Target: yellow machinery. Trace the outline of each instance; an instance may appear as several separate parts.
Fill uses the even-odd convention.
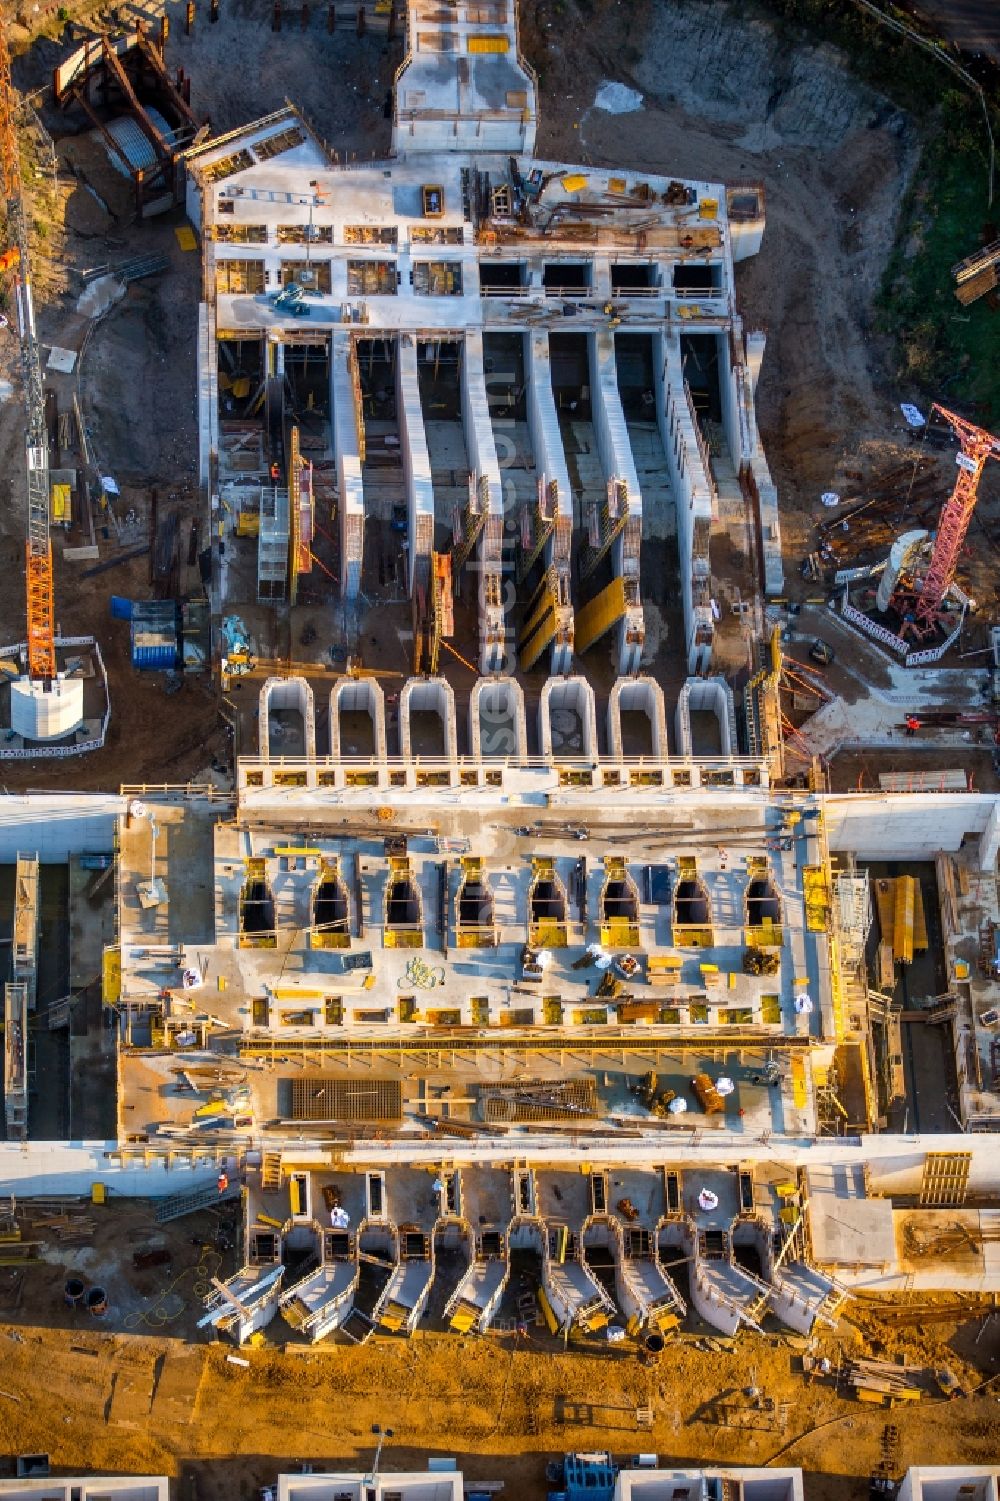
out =
[[[628,872],[624,858],[620,856],[606,856],[605,861],[605,880],[601,895],[601,917],[600,940],[603,947],[613,950],[628,950],[637,948],[640,943],[639,908],[639,893],[635,882]]]
[[[912,877],[904,876],[896,880],[893,919],[893,949],[896,960],[905,964],[912,963],[914,948],[914,914],[915,900],[914,893],[915,883]]]
[[[567,897],[564,885],[557,873],[552,858],[535,856],[532,860],[532,878],[528,897],[529,919],[528,926],[529,944],[530,948],[562,948],[568,945]]]
[[[830,925],[830,892],[825,872],[822,866],[806,866],[803,870],[803,889],[807,930],[813,932],[823,932],[828,930]]]

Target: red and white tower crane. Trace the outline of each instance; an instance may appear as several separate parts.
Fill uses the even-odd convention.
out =
[[[942,509],[930,561],[918,592],[910,588],[900,591],[892,602],[904,618],[899,634],[905,638],[908,633],[924,640],[935,632],[947,592],[953,581],[958,560],[976,504],[982,472],[989,457],[1000,458],[1000,439],[936,403],[932,409],[949,423],[960,443],[960,449],[956,456],[958,475],[952,492]]]

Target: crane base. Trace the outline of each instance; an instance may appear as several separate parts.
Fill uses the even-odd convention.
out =
[[[35,680],[25,676],[12,681],[10,688],[11,730],[26,741],[46,742],[64,738],[74,733],[84,722],[84,684],[82,680],[60,677],[50,680]]]

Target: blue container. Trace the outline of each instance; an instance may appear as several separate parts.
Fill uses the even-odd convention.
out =
[[[176,643],[168,644],[158,642],[151,644],[144,644],[140,642],[133,642],[132,651],[132,666],[138,670],[162,671],[175,669],[177,662]]]
[[[129,599],[118,596],[111,596],[110,605],[111,618],[118,619],[131,620],[133,611],[133,602]]]

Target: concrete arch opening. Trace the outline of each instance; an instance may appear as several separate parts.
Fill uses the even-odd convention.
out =
[[[386,756],[386,735],[384,693],[380,685],[373,679],[353,680],[343,679],[331,691],[329,712],[331,755],[336,759],[356,757],[384,761]]]
[[[471,694],[469,725],[472,760],[495,757],[526,761],[528,752],[523,689],[514,679],[506,677],[479,678]]]
[[[294,756],[314,760],[316,755],[314,692],[304,677],[273,678],[266,680],[261,689],[259,701],[259,747],[262,758]]]
[[[598,757],[595,698],[593,689],[583,676],[547,680],[542,689],[539,706],[539,734],[541,754],[546,760],[562,757],[594,763]]]
[[[350,945],[350,897],[337,860],[324,860],[313,896],[312,910],[313,930],[311,934],[311,947],[316,948],[344,948]]]

